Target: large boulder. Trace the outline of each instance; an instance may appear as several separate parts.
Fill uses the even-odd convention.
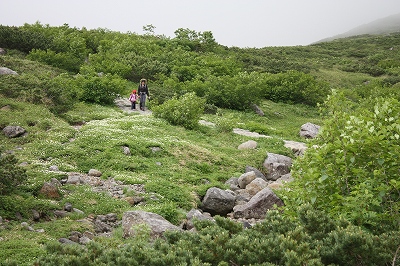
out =
[[[0,75],[18,75],[18,73],[6,67],[0,67]]]
[[[238,148],[239,150],[252,149],[256,149],[257,147],[257,142],[253,140],[248,140],[250,141],[247,141],[239,145]]]
[[[195,228],[194,227],[193,221],[195,220],[199,220],[203,221],[204,220],[215,221],[213,217],[208,213],[204,213],[197,209],[193,209],[189,211],[186,216],[186,221],[184,225],[183,224],[183,228],[187,230],[191,230]]]
[[[246,186],[246,189],[250,195],[254,196],[255,195],[260,191],[268,186],[268,182],[267,182],[261,178],[255,178],[251,183]]]
[[[3,128],[3,132],[7,137],[12,138],[18,137],[26,133],[26,130],[23,128],[19,126],[5,126],[7,127]]]
[[[304,154],[305,150],[307,149],[307,145],[306,144],[302,142],[290,141],[285,140],[284,142],[284,146],[287,148],[291,149],[296,156],[300,156]]]
[[[267,153],[267,157],[263,164],[264,167],[266,168],[267,172],[266,178],[269,180],[273,180],[274,181],[281,177],[281,176],[289,173],[290,172],[290,168],[292,164],[292,159],[289,157],[283,155],[271,153]]]
[[[213,215],[221,215],[223,216],[231,212],[235,204],[235,197],[233,193],[233,192],[220,189],[220,188],[213,187],[208,189],[204,198],[203,199],[201,209],[206,212],[208,212]]]
[[[246,166],[245,171],[246,173],[249,172],[253,171],[255,173],[256,177],[257,178],[261,178],[265,180],[266,181],[268,181],[265,176],[261,171],[254,167],[250,166]]]
[[[238,178],[238,182],[239,188],[244,189],[245,189],[247,185],[251,183],[255,178],[256,180],[256,175],[254,171],[250,171],[243,174]]]
[[[250,199],[250,201],[244,204],[240,205],[236,205],[233,209],[233,218],[241,218],[250,219],[254,218],[257,219],[261,219],[265,218],[266,212],[274,207],[274,205],[279,206],[284,206],[283,201],[278,197],[275,194],[269,187],[263,189]]]
[[[319,132],[320,126],[309,122],[306,123],[302,125],[299,133],[301,137],[308,138],[315,138]]]
[[[182,229],[172,224],[161,216],[154,213],[137,210],[138,211],[128,211],[123,214],[122,221],[123,237],[132,237],[136,236],[141,229],[143,225],[148,227],[150,230],[150,237],[154,239],[155,238],[160,237],[168,230],[173,230],[182,231]]]

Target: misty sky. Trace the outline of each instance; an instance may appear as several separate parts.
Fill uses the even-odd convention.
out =
[[[180,28],[186,28],[198,32],[211,31],[216,41],[220,44],[228,46],[249,47],[284,46],[306,45],[328,37],[343,33],[356,27],[388,16],[400,13],[400,0],[140,0],[115,0],[111,1],[95,0],[7,0],[0,3],[0,25],[21,26],[25,23],[32,24],[38,21],[43,25],[58,26],[66,24],[72,27],[92,29],[105,28],[113,31],[128,32],[143,34],[143,26],[151,24],[155,27],[155,34],[175,37],[174,31]]]

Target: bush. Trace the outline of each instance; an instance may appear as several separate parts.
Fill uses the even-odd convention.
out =
[[[0,195],[8,194],[16,190],[27,178],[26,173],[24,169],[16,165],[18,162],[14,155],[10,154],[11,155],[1,155],[0,158]]]
[[[289,184],[291,190],[288,194],[285,202],[289,209],[296,209],[299,203],[308,202],[331,213],[332,215],[345,217],[355,224],[377,229],[384,224],[394,225],[396,229],[400,220],[399,205],[400,197],[398,193],[400,186],[398,162],[400,155],[400,103],[394,99],[377,98],[366,101],[358,108],[351,108],[352,104],[341,95],[335,93],[327,99],[325,107],[327,118],[322,131],[313,143],[313,148],[308,149],[305,155],[297,159],[292,169],[292,174],[296,181]]]
[[[144,229],[142,234],[130,240],[125,240],[124,244],[117,248],[110,247],[109,245],[92,242],[85,247],[85,256],[82,257],[83,247],[51,243],[47,245],[47,254],[38,258],[37,265],[55,265],[59,263],[81,265],[125,264],[130,265],[345,265],[388,265],[392,263],[395,252],[400,243],[399,231],[376,235],[363,231],[360,227],[331,220],[322,212],[317,211],[309,206],[300,206],[301,220],[288,218],[278,211],[269,211],[266,215],[265,220],[250,228],[243,229],[243,225],[226,218],[215,216],[215,222],[207,220],[194,220],[195,232],[166,231],[163,237],[154,241],[150,240],[148,232]]]
[[[78,76],[76,85],[82,88],[81,96],[81,100],[91,103],[111,105],[118,96],[123,94],[127,85],[127,81],[122,79],[116,75],[107,74],[103,76],[96,76],[84,75]]]
[[[314,106],[323,102],[330,91],[328,85],[322,82],[318,82],[315,78],[308,74],[296,71],[287,71],[289,72],[272,75],[265,81],[267,85],[263,92],[264,97],[275,102],[294,103],[299,103]]]
[[[173,125],[180,125],[188,129],[195,129],[198,125],[198,121],[203,113],[204,111],[205,99],[196,96],[194,92],[185,94],[179,98],[174,98],[165,102],[161,105],[157,106],[153,108],[153,113],[155,117],[163,118]]]

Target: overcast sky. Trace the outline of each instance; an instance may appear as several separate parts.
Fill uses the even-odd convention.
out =
[[[400,13],[400,0],[140,0],[115,0],[111,1],[97,0],[7,0],[0,3],[0,25],[21,26],[25,23],[32,24],[38,21],[43,25],[58,26],[66,24],[72,27],[92,29],[105,28],[113,31],[128,32],[143,34],[143,26],[151,24],[155,27],[155,34],[175,37],[174,31],[180,28],[186,28],[198,32],[211,31],[216,41],[220,44],[228,46],[249,47],[286,46],[307,45],[325,38],[340,34],[366,23],[392,15]]]

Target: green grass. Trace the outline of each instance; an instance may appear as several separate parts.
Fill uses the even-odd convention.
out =
[[[2,97],[0,107],[8,105],[9,109],[1,110],[0,123],[3,127],[10,124],[23,126],[29,132],[27,137],[8,139],[4,135],[0,136],[3,150],[13,150],[19,161],[29,163],[25,167],[29,178],[22,189],[28,193],[36,194],[44,182],[53,178],[62,179],[66,174],[49,172],[48,168],[52,165],[57,165],[61,171],[70,171],[87,173],[89,169],[95,168],[103,172],[102,178],[114,178],[127,184],[145,184],[147,204],[142,207],[134,207],[160,214],[175,224],[179,224],[184,218],[184,212],[197,207],[208,188],[214,186],[223,187],[226,180],[234,176],[239,177],[247,165],[261,168],[267,152],[274,152],[292,156],[291,152],[283,146],[283,139],[301,140],[298,135],[301,124],[308,121],[321,122],[316,109],[304,106],[296,106],[266,102],[261,105],[267,115],[261,117],[251,112],[240,112],[221,109],[218,115],[204,115],[202,119],[218,123],[216,127],[201,126],[195,130],[187,130],[182,127],[172,126],[163,120],[148,116],[126,114],[114,108],[80,103],[62,118],[53,115],[41,106],[20,102]],[[7,254],[0,256],[14,257],[22,264],[29,265],[34,257],[43,254],[43,244],[69,235],[70,231],[76,230],[77,223],[73,221],[82,217],[72,216],[65,219],[49,221],[35,224],[35,228],[46,228],[44,234],[26,232],[14,225],[12,230],[13,240],[8,232],[1,231],[0,236],[8,240],[0,242],[0,249],[7,249]],[[68,191],[57,204],[62,207],[65,202],[70,202],[77,208],[88,214],[104,214],[113,212],[121,216],[123,212],[132,208],[127,202],[113,198],[106,194],[95,193],[85,186],[66,186],[63,191]],[[273,137],[254,139],[259,143],[256,150],[237,150],[238,145],[252,138],[235,134],[220,125],[229,124],[229,128],[239,127],[266,133]],[[131,151],[131,157],[122,153],[122,146],[128,146]],[[30,220],[30,208],[22,210],[25,220]],[[80,121],[86,121],[79,128],[73,126]],[[35,199],[31,199],[31,207],[40,202]],[[23,260],[22,254],[28,254],[30,260]],[[57,207],[41,204],[44,209]],[[154,146],[160,150],[153,152]],[[23,244],[19,239],[24,239]]]

